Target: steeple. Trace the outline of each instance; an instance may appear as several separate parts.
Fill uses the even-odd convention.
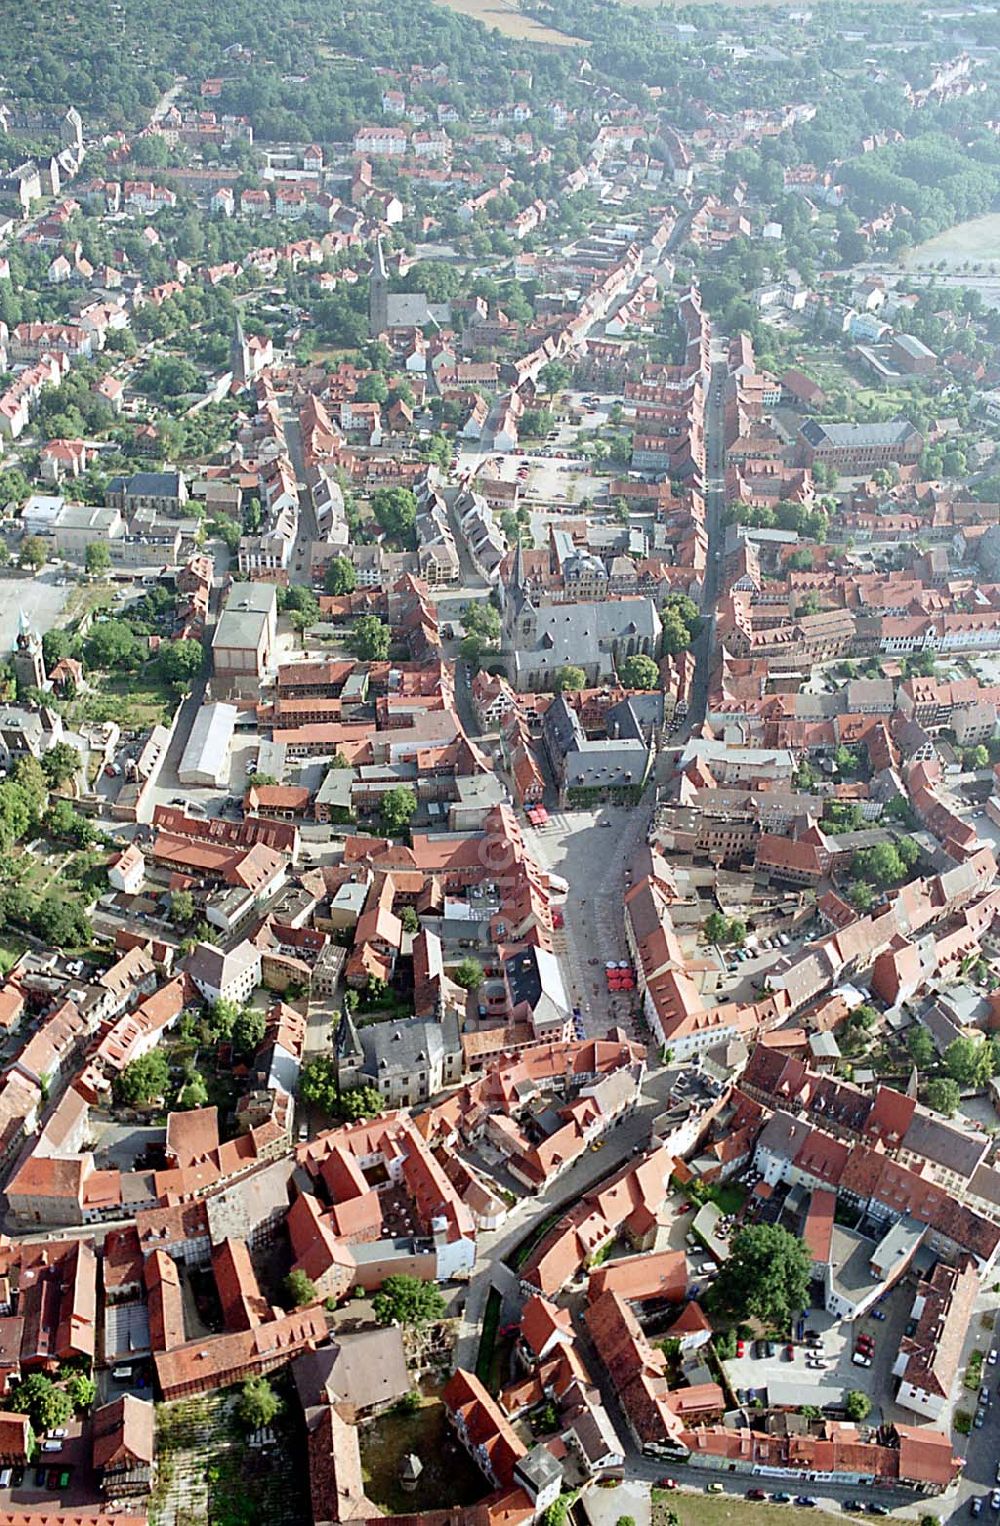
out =
[[[512,645],[517,645],[517,632],[515,627],[526,610],[529,619],[534,615],[534,609],[530,593],[530,586],[524,564],[522,539],[519,534],[515,549],[510,586],[505,608],[503,622],[505,634]]]
[[[371,338],[376,338],[388,329],[388,274],[381,239],[377,237],[370,275],[369,306],[369,334]]]
[[[230,355],[230,366],[235,382],[245,386],[252,380],[250,352],[238,309],[234,309],[234,321]]]

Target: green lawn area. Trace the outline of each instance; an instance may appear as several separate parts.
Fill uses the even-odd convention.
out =
[[[493,1392],[498,1391],[494,1384],[494,1372],[498,1333],[503,1300],[502,1296],[495,1286],[490,1287],[483,1316],[476,1366],[476,1376]]]
[[[23,953],[27,945],[12,932],[7,929],[0,940],[0,976],[6,976]]]
[[[385,1513],[396,1515],[472,1504],[488,1493],[488,1485],[449,1427],[445,1410],[437,1393],[426,1394],[419,1410],[409,1415],[390,1412],[360,1426],[361,1458],[366,1493]],[[420,1460],[424,1469],[414,1490],[404,1490],[399,1482],[399,1467],[403,1457],[412,1451]]]
[[[697,1193],[691,1193],[692,1200],[700,1203],[713,1202],[723,1214],[734,1215],[741,1209],[746,1197],[745,1190],[736,1182],[711,1184]]]
[[[817,1512],[807,1509],[798,1509],[791,1505],[773,1505],[768,1503],[750,1502],[738,1497],[723,1494],[691,1493],[677,1491],[662,1495],[663,1508],[654,1504],[652,1526],[663,1526],[664,1508],[673,1511],[682,1526],[721,1526],[742,1521],[747,1526],[776,1526],[780,1520],[788,1526],[804,1526],[815,1519]],[[782,1489],[794,1496],[795,1486],[772,1480],[765,1481],[764,1487]],[[748,1488],[756,1481],[747,1479]]]
[[[560,1208],[543,1218],[511,1253],[503,1259],[512,1270],[516,1271],[525,1263],[536,1246],[558,1222],[565,1210]]]
[[[113,720],[126,729],[142,730],[157,724],[168,724],[177,701],[173,688],[159,678],[154,665],[149,670],[130,675],[101,675],[93,680],[94,690],[73,703],[67,718],[71,726],[83,721]]]

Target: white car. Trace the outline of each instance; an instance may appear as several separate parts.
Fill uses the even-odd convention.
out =
[[[989,1365],[995,1365],[998,1359],[998,1348],[991,1348],[987,1357],[987,1361]]]

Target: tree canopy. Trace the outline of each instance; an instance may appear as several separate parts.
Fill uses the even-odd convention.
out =
[[[376,1320],[382,1325],[399,1324],[420,1327],[443,1316],[446,1302],[436,1284],[406,1275],[396,1275],[386,1278],[372,1302]]]
[[[792,1316],[806,1307],[812,1268],[811,1255],[801,1241],[778,1224],[760,1224],[742,1229],[732,1240],[730,1257],[723,1265],[709,1295],[712,1307],[731,1316],[756,1320],[766,1327],[780,1329],[787,1326]]]

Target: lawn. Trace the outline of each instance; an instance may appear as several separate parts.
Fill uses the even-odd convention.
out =
[[[565,1208],[558,1208],[541,1220],[515,1248],[504,1258],[505,1264],[515,1271],[524,1265],[534,1249],[563,1216]]]
[[[713,1202],[724,1215],[735,1215],[743,1205],[746,1197],[746,1191],[736,1182],[712,1184],[696,1195],[692,1191],[690,1195],[695,1202]]]
[[[662,1503],[653,1504],[652,1526],[664,1526],[666,1509],[674,1512],[681,1526],[724,1526],[741,1521],[747,1526],[777,1526],[778,1521],[785,1522],[787,1526],[805,1526],[809,1522],[815,1522],[816,1512],[809,1509],[798,1509],[791,1505],[775,1505],[757,1502],[748,1502],[741,1498],[723,1494],[691,1493],[677,1491],[662,1495]],[[783,1488],[774,1479],[766,1481],[768,1487]],[[793,1485],[786,1485],[785,1491],[793,1494]],[[755,1481],[748,1479],[748,1488]]]
[[[95,682],[95,692],[75,701],[66,719],[71,726],[83,721],[114,721],[127,730],[141,731],[158,724],[168,725],[177,701],[173,687],[164,683],[152,667],[151,671],[119,676],[102,675]]]
[[[27,945],[14,934],[7,929],[0,940],[0,976],[6,976],[23,953]]]
[[[366,1493],[385,1513],[396,1515],[473,1504],[489,1490],[481,1473],[453,1435],[438,1393],[431,1391],[424,1395],[420,1409],[412,1414],[398,1414],[392,1411],[360,1426],[361,1459]],[[424,1468],[414,1490],[404,1490],[399,1481],[399,1465],[408,1452],[417,1455]]]
[[[479,1333],[479,1350],[476,1356],[476,1378],[493,1393],[497,1393],[493,1383],[493,1368],[496,1352],[496,1339],[499,1333],[499,1318],[504,1307],[504,1296],[495,1288],[490,1288],[482,1315],[482,1327]]]

